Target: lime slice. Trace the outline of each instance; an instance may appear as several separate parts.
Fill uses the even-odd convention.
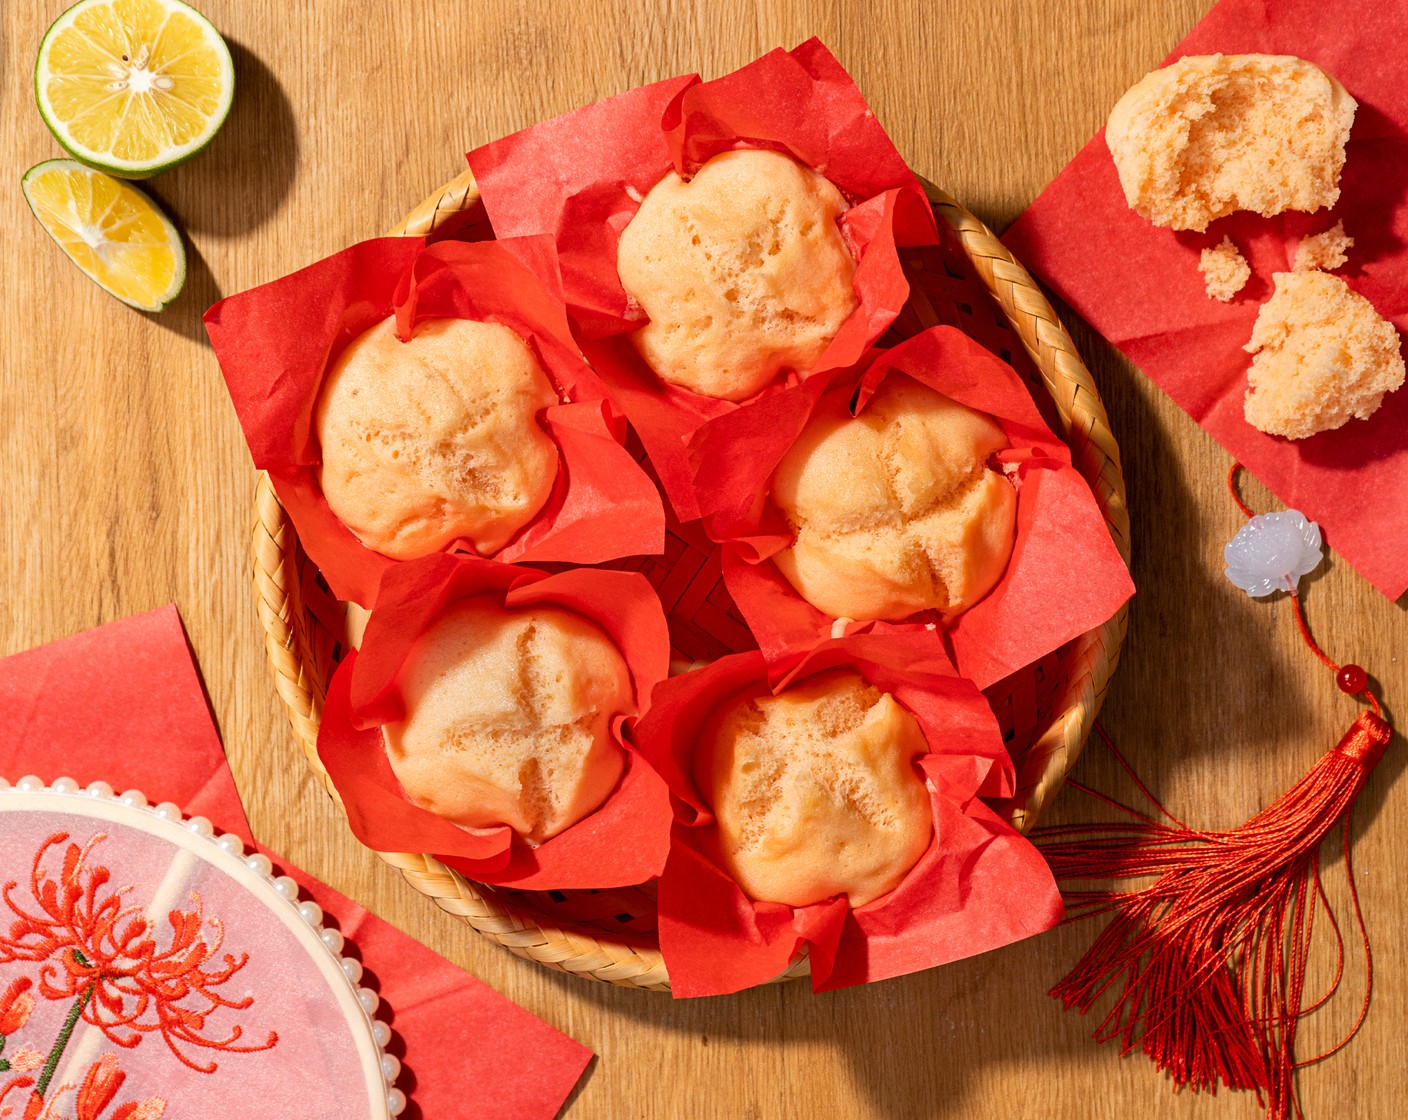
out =
[[[35,216],[71,260],[101,287],[130,306],[146,311],[159,311],[177,297],[186,276],[185,254],[178,231],[147,195],[133,185],[70,160],[55,159],[36,165],[23,175],[23,191]]]
[[[191,157],[208,143],[224,121],[233,99],[234,73],[229,49],[209,21],[180,0],[81,0],[52,23],[41,44],[35,71],[36,98],[43,120],[65,150],[83,162],[124,178],[146,178]]]

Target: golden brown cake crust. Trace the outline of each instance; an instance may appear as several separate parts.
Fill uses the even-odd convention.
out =
[[[1341,278],[1320,271],[1276,272],[1274,295],[1261,307],[1246,350],[1254,354],[1244,406],[1246,421],[1265,433],[1298,439],[1343,426],[1353,418],[1366,419],[1379,408],[1385,393],[1397,390],[1404,383],[1405,371],[1397,329],[1377,313],[1371,302],[1351,289]]]
[[[716,817],[720,857],[747,895],[755,900],[802,906],[843,894],[858,907],[893,890],[928,848],[933,831],[931,806],[924,777],[913,763],[930,749],[916,720],[892,698],[850,671],[834,671],[815,676],[777,696],[766,694],[736,699],[704,728],[696,764]]]
[[[1126,92],[1111,112],[1105,134],[1128,204],[1156,225],[1203,231],[1211,221],[1240,209],[1270,216],[1289,210],[1311,211],[1333,206],[1339,197],[1339,178],[1357,103],[1337,80],[1313,64],[1292,56],[1248,55],[1188,56],[1151,73]]]
[[[558,470],[558,449],[539,422],[539,413],[559,398],[526,342],[504,325],[459,319],[430,320],[421,324],[409,342],[398,341],[390,317],[359,336],[343,350],[325,378],[316,406],[315,425],[322,452],[320,483],[331,510],[367,547],[395,559],[411,559],[438,551],[464,537],[483,555],[495,553],[540,512],[550,495]]]
[[[832,618],[899,619],[930,608],[955,617],[987,593],[1002,577],[1015,540],[1016,494],[1008,479],[985,464],[989,456],[1009,445],[993,418],[962,406],[903,374],[891,374],[857,418],[850,414],[848,392],[828,393],[773,475],[770,496],[797,534],[794,544],[773,559],[801,596]]]
[[[533,843],[549,839],[596,809],[606,799],[624,771],[624,753],[610,732],[615,715],[635,713],[630,673],[619,650],[599,627],[568,610],[539,606],[509,610],[482,598],[454,604],[420,637],[397,678],[407,711],[403,721],[383,726],[388,758],[406,796],[419,806],[466,827],[508,826]]]
[[[651,190],[620,237],[617,264],[622,286],[651,320],[631,337],[645,361],[663,381],[704,395],[734,401],[750,398],[788,369],[808,373],[858,304],[852,283],[855,266],[836,221],[847,206],[840,192],[820,174],[773,150],[736,150],[713,156],[686,184],[672,171]]]

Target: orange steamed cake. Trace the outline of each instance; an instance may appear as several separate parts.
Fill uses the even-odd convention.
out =
[[[548,377],[523,339],[504,325],[453,318],[424,321],[405,344],[396,338],[390,317],[351,341],[327,372],[316,406],[315,424],[322,451],[320,486],[333,513],[369,548],[398,560],[431,554],[464,537],[484,556],[498,551],[543,508],[552,490],[559,468],[557,447],[538,421],[540,411],[559,400]]]
[[[1205,230],[1210,222],[1240,209],[1270,216],[1289,210],[1310,211],[1333,206],[1339,197],[1339,179],[1357,103],[1335,78],[1311,63],[1290,55],[1217,55],[1185,57],[1151,73],[1126,92],[1111,112],[1105,134],[1128,204],[1156,225],[1179,230]]]
[[[506,824],[534,844],[553,837],[599,807],[619,780],[625,765],[624,751],[610,734],[614,717],[636,711],[630,672],[619,650],[599,627],[575,613],[543,605],[510,609],[473,598],[451,606],[418,640],[397,678],[407,711],[404,720],[382,727],[390,764],[409,800],[464,827],[487,827]]]
[[[892,891],[928,848],[933,831],[932,812],[925,780],[914,761],[930,751],[916,719],[893,699],[852,671],[833,671],[817,675],[775,697],[767,693],[733,701],[704,728],[695,765],[716,817],[720,860],[752,899],[802,907],[843,893],[857,907]]]
[[[851,416],[849,391],[829,392],[773,474],[770,497],[796,532],[793,545],[772,559],[804,599],[832,618],[901,619],[923,609],[935,609],[952,619],[996,586],[1004,571],[1015,541],[1016,493],[1010,482],[986,460],[1009,443],[993,418],[959,404],[904,375],[891,374],[858,416]]]
[[[665,382],[708,396],[737,402],[753,396],[789,368],[806,375],[858,304],[852,283],[855,266],[836,221],[847,207],[840,191],[819,173],[776,151],[736,150],[713,156],[687,183],[672,171],[651,189],[620,237],[617,262],[621,285],[651,320],[631,336],[645,362]]]

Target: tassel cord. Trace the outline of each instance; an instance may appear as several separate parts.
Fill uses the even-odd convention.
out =
[[[1235,829],[1202,831],[1180,822],[1156,799],[1098,723],[1095,730],[1151,810],[1141,811],[1075,782],[1076,788],[1119,812],[1124,819],[1104,824],[1046,826],[1031,833],[1060,882],[1145,879],[1137,888],[1065,890],[1068,922],[1103,915],[1107,922],[1085,955],[1050,994],[1085,1014],[1108,992],[1114,1002],[1093,1033],[1097,1041],[1116,1041],[1123,1055],[1139,1049],[1181,1087],[1215,1092],[1219,1086],[1253,1090],[1269,1120],[1302,1120],[1294,1072],[1342,1051],[1366,1021],[1373,978],[1372,953],[1350,855],[1352,807],[1393,736],[1362,668],[1335,664],[1310,635],[1299,598],[1292,589],[1290,606],[1301,638],[1319,661],[1334,672],[1341,691],[1362,697],[1368,706],[1342,739],[1285,793]],[[1334,1045],[1309,1059],[1294,1056],[1302,1019],[1326,1005],[1340,989],[1346,972],[1346,937],[1325,890],[1320,848],[1332,832],[1339,832],[1356,929],[1365,955],[1365,990],[1356,1020]],[[1312,1000],[1305,989],[1322,912],[1335,948],[1334,974]],[[1253,514],[1237,493],[1235,464],[1227,484],[1238,509]]]
[[[1072,920],[1109,912],[1112,920],[1068,978],[1051,992],[1068,1007],[1088,1011],[1099,997],[1114,988],[1115,1004],[1094,1032],[1098,1041],[1118,1041],[1122,1054],[1142,1050],[1180,1084],[1215,1091],[1217,1085],[1256,1090],[1270,1118],[1300,1116],[1293,1085],[1294,1070],[1341,1050],[1363,1024],[1368,1003],[1337,1046],[1302,1063],[1294,1059],[1299,1019],[1326,1003],[1343,978],[1344,940],[1324,893],[1318,854],[1320,844],[1338,822],[1343,844],[1348,845],[1348,809],[1387,742],[1387,726],[1368,713],[1302,781],[1240,829],[1207,833],[1133,821],[1095,829],[1092,836],[1070,826],[1035,830],[1059,878],[1125,878],[1143,873],[1157,876],[1155,883],[1139,891],[1068,892]],[[1325,907],[1336,946],[1336,970],[1328,989],[1307,1007],[1304,988],[1316,908]],[[1351,884],[1356,923],[1366,944],[1357,889]],[[1162,845],[1152,853],[1139,848],[1152,840]]]
[[[1314,1057],[1296,1062],[1295,1069],[1316,1064],[1343,1050],[1360,1030],[1366,1021],[1371,999],[1373,975],[1373,953],[1351,862],[1351,821],[1345,818],[1342,831],[1344,861],[1356,927],[1361,937],[1365,963],[1365,990],[1359,1013],[1353,1025],[1336,1044]],[[1309,1010],[1318,1009],[1338,987],[1344,965],[1344,943],[1332,911],[1326,902],[1326,909],[1334,926],[1339,950],[1339,962],[1334,983],[1327,995]]]

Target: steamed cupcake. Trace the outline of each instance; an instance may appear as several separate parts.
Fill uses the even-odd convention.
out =
[[[611,732],[615,716],[637,711],[630,674],[620,651],[600,628],[575,613],[552,607],[505,608],[479,598],[450,606],[420,637],[397,678],[406,707],[403,720],[382,726],[391,768],[407,797],[419,806],[467,828],[506,825],[534,844],[557,835],[601,806],[622,775],[626,756]]]
[[[713,156],[687,183],[672,171],[651,189],[619,239],[617,266],[623,288],[651,320],[631,336],[643,359],[664,382],[707,396],[736,402],[752,397],[788,370],[807,374],[859,303],[851,283],[856,267],[836,221],[848,206],[838,189],[821,174],[776,151],[736,150]]]
[[[387,318],[352,341],[338,357],[325,378],[315,407],[315,429],[322,448],[320,486],[332,512],[369,548],[397,560],[433,554],[461,538],[482,555],[493,555],[540,512],[551,494],[559,466],[558,449],[538,421],[540,411],[559,401],[553,386],[528,345],[517,334],[501,324],[452,318],[426,321],[404,344],[394,335],[395,319]]]
[[[770,496],[795,532],[794,544],[773,559],[801,596],[831,618],[898,620],[928,608],[953,619],[988,593],[1002,577],[1015,542],[1016,494],[1012,484],[986,460],[1009,443],[993,418],[959,404],[904,375],[889,375],[858,416],[851,415],[849,390],[827,394],[773,475]]]

